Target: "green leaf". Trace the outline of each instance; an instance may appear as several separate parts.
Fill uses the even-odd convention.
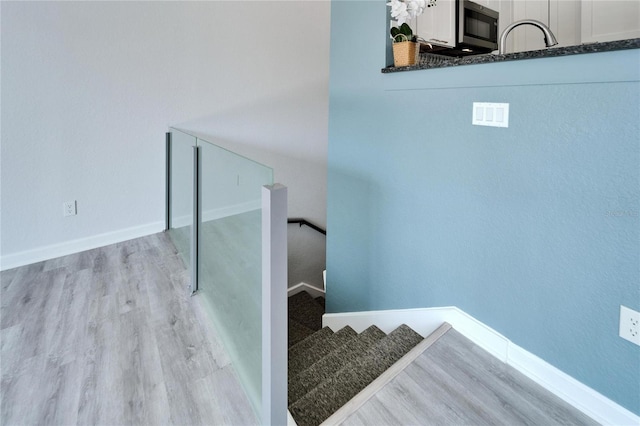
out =
[[[407,23],[403,23],[400,27],[393,27],[390,29],[390,33],[393,39],[394,43],[398,42],[409,41],[415,41],[418,39],[413,35],[413,31]]]
[[[407,23],[403,23],[400,27],[399,30],[400,32],[410,38],[413,36],[413,32],[412,30]]]

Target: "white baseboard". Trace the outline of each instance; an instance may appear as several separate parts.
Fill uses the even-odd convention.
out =
[[[165,226],[164,221],[149,224],[101,234],[37,248],[30,250],[0,256],[0,270],[6,270],[75,253],[125,241],[149,235],[163,231]]]
[[[498,359],[503,362],[509,364],[508,354],[511,343],[507,338],[478,320],[456,307],[449,322],[456,330]]]
[[[453,307],[444,307],[440,308],[428,308],[355,312],[328,314],[323,315],[323,327],[328,325],[334,332],[348,325],[358,333],[362,332],[371,325],[375,325],[386,333],[389,333],[402,324],[406,324],[424,337],[427,337],[445,322],[452,324],[450,317],[455,314],[457,308]]]
[[[162,231],[165,226],[164,222],[157,222],[146,225],[139,226],[79,239],[0,256],[0,271],[14,268],[50,259],[100,247],[145,236]],[[202,220],[205,222],[243,213],[261,208],[261,200],[259,199],[220,208],[204,211]],[[172,227],[177,228],[192,225],[192,216],[186,215],[172,218]]]
[[[315,298],[318,297],[325,297],[325,293],[324,291],[304,282],[300,283],[288,288],[287,295],[289,297],[301,292],[305,291]]]
[[[289,410],[287,410],[287,426],[297,426],[297,424],[291,414]]]
[[[522,348],[510,342],[508,356],[508,364],[520,372],[592,418],[599,423],[604,425],[629,426],[640,426],[640,417],[602,395]]]
[[[387,334],[402,324],[406,324],[424,337],[435,331],[442,323],[447,322],[456,330],[500,360],[506,363],[598,422],[605,425],[640,425],[640,417],[576,380],[545,361],[518,346],[496,331],[456,307],[433,308],[339,313],[341,314],[324,314],[323,319],[323,326],[329,326],[334,332],[349,324],[358,333],[374,324]]]

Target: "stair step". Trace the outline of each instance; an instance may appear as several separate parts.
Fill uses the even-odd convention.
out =
[[[305,326],[294,320],[289,319],[288,324],[288,346],[289,348],[301,341],[315,332],[315,331]]]
[[[298,374],[334,350],[351,340],[357,338],[357,333],[351,327],[347,326],[337,332],[320,341],[305,351],[300,353],[296,356],[288,359],[288,376],[291,377]]]
[[[323,421],[324,424],[342,424],[347,419],[362,408],[372,397],[380,392],[393,380],[420,357],[451,329],[451,325],[447,323],[443,323],[438,329],[422,340],[400,359],[387,369],[366,387],[328,418]],[[429,383],[424,383],[429,389]],[[394,423],[393,421],[388,423]]]
[[[321,296],[314,298],[314,300],[324,309],[326,309],[326,301],[325,297]]]
[[[310,295],[306,291],[302,291],[288,298],[288,313],[289,319],[292,319],[313,330],[320,330],[322,327],[322,316],[325,310],[323,306],[319,303]]]
[[[319,342],[323,341],[331,335],[335,333],[328,327],[325,327],[320,330],[315,332],[311,335],[294,345],[288,349],[288,359],[291,360],[315,345]]]
[[[317,426],[352,398],[361,390],[408,352],[424,338],[407,326],[402,325],[385,337],[377,342],[358,358],[346,364],[328,379],[324,381],[297,401],[289,406],[290,411],[299,426]]]
[[[354,360],[371,347],[376,342],[384,338],[387,335],[376,326],[371,326],[358,335],[357,338],[350,340],[315,363],[295,376],[290,376],[288,384],[288,405],[290,405],[310,391],[319,384],[330,377],[347,363]]]

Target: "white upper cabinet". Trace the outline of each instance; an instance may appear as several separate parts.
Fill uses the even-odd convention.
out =
[[[581,18],[580,14],[581,6],[581,0],[549,0],[550,20],[549,26],[558,41],[557,47],[573,46],[581,44],[580,24]]]
[[[516,21],[524,19],[535,19],[549,26],[558,41],[557,47],[578,45],[586,43],[601,42],[635,38],[640,38],[640,0],[473,0],[474,2],[499,12],[499,23],[498,34],[502,33],[507,26]],[[454,47],[456,40],[456,0],[437,0],[437,5],[426,9],[411,25],[417,35],[432,45]],[[536,27],[529,25],[523,25],[512,30],[507,40],[507,53],[546,49],[542,32]]]
[[[581,0],[499,0],[500,21],[499,25],[500,33],[513,22],[524,19],[536,19],[549,27],[558,41],[557,47],[579,45],[581,37],[580,32],[581,25],[580,20]],[[538,28],[528,25],[516,27],[510,34],[507,40],[507,53],[520,52],[533,50],[546,49],[543,34]]]
[[[582,43],[601,42],[635,38],[640,38],[640,1],[634,0],[582,0],[582,22],[582,29],[581,33],[582,39]]]
[[[545,47],[543,34],[539,28],[529,25],[524,25],[514,28],[510,33],[509,38],[513,38],[513,45],[512,50],[507,50],[510,52],[519,52],[544,49]],[[549,24],[549,0],[528,0],[524,1],[514,1],[512,12],[513,13],[511,22],[515,22],[524,19],[533,19],[541,22],[548,26]]]
[[[426,8],[422,14],[417,17],[416,30],[416,34],[427,42],[435,45],[442,46],[454,47],[456,38],[455,31],[455,0],[437,0],[437,5],[432,7]]]

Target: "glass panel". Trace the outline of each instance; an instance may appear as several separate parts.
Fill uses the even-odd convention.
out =
[[[201,146],[202,166],[202,223],[200,228],[199,293],[204,299],[234,367],[259,417],[261,402],[261,285],[262,278],[261,243],[261,198],[262,186],[273,184],[273,173],[272,169],[199,139],[197,143]]]
[[[170,199],[171,203],[170,210],[170,220],[171,226],[169,234],[184,262],[186,267],[190,270],[191,260],[191,233],[193,218],[193,147],[198,142],[195,137],[171,128],[171,154]]]

